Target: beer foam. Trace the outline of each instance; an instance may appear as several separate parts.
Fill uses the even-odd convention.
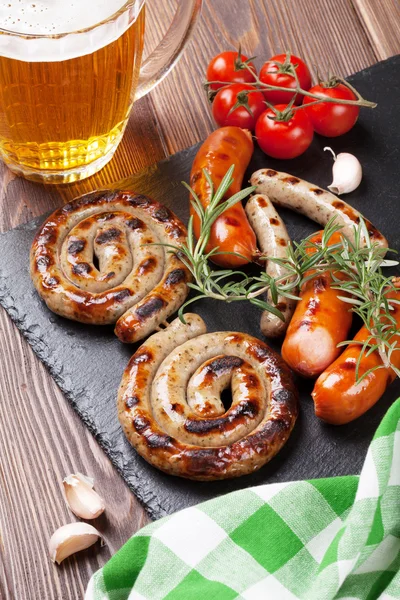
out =
[[[91,53],[119,38],[136,18],[145,0],[78,0],[77,0],[0,0],[0,55],[25,61],[52,61],[65,60]],[[126,5],[126,10],[113,21],[102,23],[120,10]],[[89,31],[76,33],[87,28],[94,28]],[[19,35],[8,35],[7,31]],[[61,36],[60,38],[50,36]]]

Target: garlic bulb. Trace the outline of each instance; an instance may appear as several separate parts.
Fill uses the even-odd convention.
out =
[[[334,162],[332,170],[333,174],[333,179],[332,184],[327,188],[335,194],[339,195],[352,192],[360,185],[362,178],[362,168],[360,163],[356,157],[349,153],[341,153],[336,156],[333,150],[329,147],[325,147],[323,151],[327,150],[331,152],[334,158]]]
[[[66,477],[63,482],[65,494],[68,506],[76,516],[88,520],[96,518],[104,512],[105,506],[102,498],[93,490],[94,480],[79,473],[73,474]]]
[[[102,538],[101,534],[92,526],[86,523],[80,522],[68,524],[57,529],[50,539],[49,546],[49,551],[51,560],[60,564],[64,559],[81,550],[88,548]]]

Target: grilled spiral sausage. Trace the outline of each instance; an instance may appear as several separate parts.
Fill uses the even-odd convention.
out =
[[[297,394],[289,370],[281,358],[264,343],[244,333],[230,332],[207,333],[203,320],[195,314],[185,314],[186,325],[177,318],[165,329],[147,339],[132,357],[124,373],[118,395],[118,415],[127,438],[143,458],[162,471],[178,476],[196,480],[210,480],[230,478],[248,474],[260,468],[278,452],[289,437],[297,416]],[[230,383],[232,388],[232,406],[226,411],[221,400],[221,393]]]
[[[299,178],[283,172],[279,172],[272,169],[262,169],[255,172],[251,177],[250,184],[256,186],[256,192],[266,194],[274,204],[291,209],[306,216],[324,227],[331,218],[335,217],[337,224],[342,226],[342,234],[354,243],[354,228],[359,223],[362,216],[357,210],[333,194]],[[384,248],[388,248],[388,243],[385,237],[375,228],[371,222],[364,218],[370,237],[371,241]]]
[[[185,239],[186,228],[169,209],[146,196],[127,191],[104,191],[86,194],[54,212],[41,227],[34,240],[31,250],[31,276],[39,294],[53,312],[73,320],[97,325],[116,323],[115,333],[122,342],[135,342],[148,335],[182,304],[188,293],[187,283],[190,279],[189,271],[175,253],[169,253],[165,247],[156,244],[164,243],[180,246]]]
[[[285,275],[287,271],[280,265],[270,260],[271,257],[281,259],[287,257],[287,248],[291,242],[285,225],[267,196],[262,194],[256,194],[248,200],[245,209],[248,219],[256,234],[261,252],[268,258],[266,265],[266,272],[272,277],[277,278]],[[284,316],[284,322],[277,316],[268,311],[263,311],[260,325],[262,333],[268,337],[274,338],[282,336],[286,331],[296,306],[296,301],[279,295],[277,307]],[[268,292],[266,300],[273,305],[272,296]]]

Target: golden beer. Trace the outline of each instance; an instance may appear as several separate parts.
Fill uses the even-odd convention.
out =
[[[95,172],[109,161],[122,136],[134,98],[141,62],[144,39],[145,7],[141,1],[133,22],[126,21],[119,27],[117,39],[108,40],[116,35],[114,29],[75,33],[76,38],[56,32],[53,40],[47,33],[43,41],[39,36],[22,38],[26,31],[17,31],[19,45],[5,51],[0,47],[0,155],[13,171],[33,179],[58,183],[78,180]],[[92,6],[92,10],[98,15],[98,1],[79,0]],[[0,28],[12,27],[0,12]],[[52,52],[52,46],[60,53],[60,61],[57,54]],[[126,3],[120,0],[117,4],[120,8]],[[28,15],[25,29],[29,28]],[[51,21],[47,25],[51,34]],[[10,7],[18,2],[11,0]],[[47,6],[45,1],[37,5]]]

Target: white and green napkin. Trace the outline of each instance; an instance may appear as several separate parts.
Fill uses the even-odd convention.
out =
[[[361,475],[287,483],[265,485],[236,492],[182,511],[153,523],[139,531],[91,580],[84,600],[269,600],[376,600],[400,599],[400,398],[386,414],[369,448]]]

